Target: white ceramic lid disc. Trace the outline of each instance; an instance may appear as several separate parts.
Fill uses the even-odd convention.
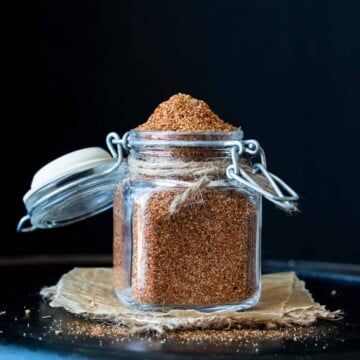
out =
[[[111,155],[106,151],[99,147],[90,147],[68,153],[48,163],[35,173],[31,185],[31,190],[33,191],[40,188],[42,186],[49,183],[54,180],[66,175],[84,170],[104,161],[111,159]]]

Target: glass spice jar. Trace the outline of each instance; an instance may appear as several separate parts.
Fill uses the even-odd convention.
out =
[[[244,140],[242,131],[191,132],[161,131],[140,131],[132,130],[121,138],[115,133],[109,133],[106,140],[111,155],[100,148],[86,148],[63,156],[46,165],[35,174],[31,188],[23,198],[28,213],[19,222],[17,231],[26,232],[41,228],[52,228],[67,225],[94,215],[113,206],[114,227],[113,256],[114,289],[118,298],[123,304],[143,310],[167,310],[177,308],[193,308],[204,311],[210,311],[230,309],[239,310],[253,307],[259,299],[261,286],[260,244],[261,238],[262,196],[286,210],[293,211],[296,207],[297,194],[278,177],[267,171],[264,151],[256,140]],[[122,157],[124,151],[128,154],[127,158]]]
[[[243,140],[243,132],[239,130],[222,132],[177,132],[131,131],[120,141],[114,137],[114,143],[123,143],[128,153],[128,175],[121,179],[115,193],[113,213],[114,218],[113,269],[115,290],[119,300],[126,305],[143,310],[167,310],[177,308],[193,308],[204,311],[230,310],[240,310],[252,307],[258,302],[261,288],[260,244],[261,236],[262,194],[280,206],[291,209],[298,195],[278,178],[266,171],[265,155],[256,140]],[[251,166],[249,157],[261,158],[261,162]],[[279,186],[288,191],[291,196],[284,196]],[[253,174],[256,170],[263,175]]]
[[[240,129],[220,119],[207,104],[188,95],[179,93],[159,105],[145,123],[125,134],[121,139],[117,133],[109,133],[105,141],[110,153],[101,148],[86,148],[65,155],[47,164],[35,174],[30,189],[23,198],[27,213],[19,222],[18,231],[24,232],[67,225],[95,215],[113,206],[113,268],[115,293],[123,304],[142,310],[167,310],[177,308],[211,311],[228,309],[241,310],[254,306],[259,299],[261,288],[261,270],[260,257],[262,201],[264,197],[287,211],[296,211],[297,194],[278,177],[268,171],[264,152],[257,140],[245,140]],[[123,158],[124,150],[128,156]]]

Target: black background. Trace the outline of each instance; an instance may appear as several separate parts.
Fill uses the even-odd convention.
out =
[[[360,119],[360,1],[311,1],[174,0],[70,1],[8,1],[5,38],[3,44],[5,91],[2,123],[4,197],[3,206],[6,214],[2,222],[3,237],[0,255],[79,253],[112,253],[112,212],[108,211],[91,219],[62,228],[18,235],[15,230],[17,222],[26,212],[21,198],[29,188],[33,173],[47,162],[67,152],[90,146],[105,146],[105,136],[112,130],[121,134],[138,124],[144,122],[158,104],[178,92],[188,93],[205,101],[225,120],[243,128],[246,137],[258,139],[266,150],[269,170],[286,180],[301,195],[299,215],[288,216],[264,200],[263,229],[263,255],[267,258],[321,260],[359,263],[359,144],[358,123]]]

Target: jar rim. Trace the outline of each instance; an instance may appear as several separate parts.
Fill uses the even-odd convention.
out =
[[[222,145],[222,142],[231,141],[241,141],[245,135],[241,129],[234,131],[205,131],[191,132],[169,131],[148,131],[130,130],[128,134],[128,141],[130,148],[133,146],[157,146],[159,145],[179,147],[186,146],[199,146],[199,142],[203,142],[207,144],[203,146],[209,146],[210,142],[217,142],[217,145]]]

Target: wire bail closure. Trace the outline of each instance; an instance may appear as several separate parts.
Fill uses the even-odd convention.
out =
[[[115,132],[111,132],[107,135],[106,139],[106,143],[109,150],[112,156],[118,158],[118,161],[121,163],[123,159],[123,151],[124,149],[127,153],[129,151],[128,140],[129,132],[125,133],[122,138]],[[116,150],[114,146],[114,145],[116,145]]]
[[[154,140],[149,142],[149,146],[156,146],[160,145],[197,147],[202,146],[206,147],[219,146],[231,147],[232,164],[227,167],[226,174],[228,178],[236,181],[240,184],[254,190],[270,201],[282,208],[288,211],[296,211],[296,202],[299,198],[298,194],[288,185],[277,176],[268,171],[266,161],[265,153],[257,140],[217,140],[207,141],[203,140],[173,141]],[[70,184],[66,187],[81,186],[86,182],[109,175],[119,168],[124,160],[124,151],[129,154],[130,148],[128,140],[129,132],[125,133],[122,138],[115,132],[110,132],[106,138],[106,144],[112,156],[116,161],[113,165],[100,173],[88,176],[83,179],[79,179],[74,183]],[[32,215],[35,207],[39,207],[46,203],[48,197],[56,194],[62,189],[57,189],[52,193],[37,200],[28,210],[28,214],[22,217],[17,226],[17,232],[31,232],[37,228],[32,222]],[[260,162],[251,163],[251,169],[253,174],[261,174],[263,179],[266,180],[266,185],[258,183],[240,164],[239,157],[246,155],[252,158],[258,157]]]
[[[278,206],[288,211],[294,211],[297,209],[296,202],[300,196],[287,184],[281,179],[267,170],[267,165],[265,153],[259,142],[253,139],[248,140],[230,141],[160,141],[154,140],[153,146],[159,145],[186,146],[215,146],[222,145],[231,147],[232,163],[226,170],[226,174],[228,178],[238,181],[239,183],[256,191]],[[126,132],[121,139],[117,133],[113,132],[108,134],[106,141],[109,149],[114,157],[117,153],[122,162],[123,154],[122,149],[129,153],[128,137],[130,133]],[[261,184],[257,182],[243,169],[239,163],[239,157],[245,154],[254,157],[259,157],[260,161],[252,164],[252,170],[254,174],[260,173],[266,181],[267,189]],[[115,150],[114,145],[118,148]]]
[[[267,170],[267,167],[265,153],[257,140],[243,140],[231,148],[232,160],[232,164],[228,166],[226,173],[228,178],[233,179],[246,186],[256,191],[262,195],[267,199],[282,208],[288,211],[294,211],[297,209],[296,202],[299,198],[299,195],[288,185],[281,179]],[[244,152],[252,157],[259,156],[260,162],[252,163],[252,170],[254,174],[259,173],[267,180],[266,186],[273,191],[267,190],[264,186],[255,181],[239,164],[239,158]]]

